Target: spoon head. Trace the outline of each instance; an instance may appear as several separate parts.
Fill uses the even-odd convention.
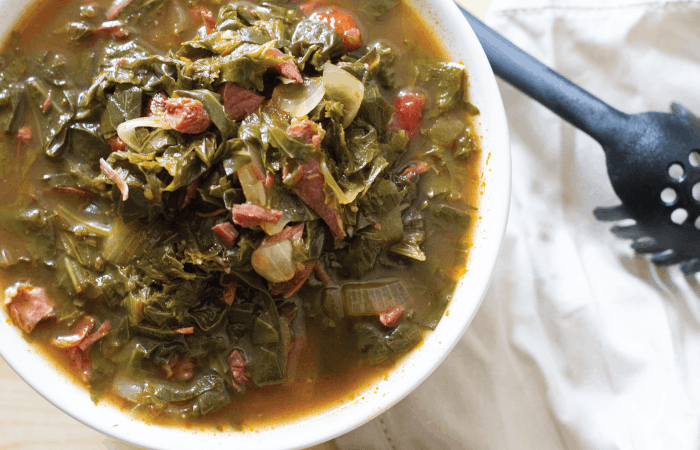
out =
[[[610,210],[597,210],[596,216],[603,220],[634,219],[635,225],[614,227],[612,231],[620,236],[634,240],[632,247],[640,254],[654,253],[652,259],[655,263],[666,265],[684,263],[684,270],[693,272],[700,269],[700,221],[700,120],[686,109],[675,103],[672,107],[673,114],[659,113],[645,113],[630,117],[630,131],[628,136],[620,136],[619,141],[605,144],[608,171],[614,190],[623,203],[623,207]]]

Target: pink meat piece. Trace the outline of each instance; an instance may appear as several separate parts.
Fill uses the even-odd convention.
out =
[[[285,384],[291,383],[294,379],[296,372],[298,364],[299,358],[303,350],[306,345],[306,334],[304,333],[297,337],[293,337],[290,349],[287,355],[286,378]]]
[[[113,169],[111,165],[101,158],[100,161],[100,166],[101,170],[105,175],[109,179],[114,182],[120,191],[122,195],[122,201],[126,201],[129,196],[129,189],[128,185],[122,176],[118,172]]]
[[[237,288],[237,283],[235,281],[225,286],[224,287],[224,291],[222,296],[221,301],[229,306],[232,305],[235,300],[235,296]]]
[[[148,117],[157,115],[159,116],[165,114],[165,103],[168,99],[168,96],[162,92],[158,92],[148,99],[145,106],[142,110],[142,117]]]
[[[289,59],[275,66],[273,68],[285,77],[297,83],[303,83],[303,79],[293,59]],[[285,56],[283,52],[276,48],[272,48],[268,50],[268,53],[277,58],[282,58]]]
[[[401,320],[405,314],[405,307],[399,305],[384,312],[379,315],[379,320],[384,326],[389,327],[393,327],[397,325]]]
[[[5,305],[11,318],[16,326],[20,327],[25,333],[31,333],[37,324],[43,320],[55,316],[54,304],[47,298],[44,289],[22,283],[18,283],[10,287],[5,290]]]
[[[183,380],[184,381],[189,380],[193,377],[194,371],[194,359],[188,354],[181,355],[176,355],[172,357],[169,365],[172,372],[172,376],[179,380]]]
[[[231,210],[234,223],[243,227],[259,226],[263,223],[269,223],[276,224],[282,216],[284,212],[276,210],[269,209],[250,203],[234,205]]]
[[[273,295],[277,295],[284,294],[284,298],[290,298],[295,292],[299,290],[308,279],[316,266],[316,261],[308,261],[303,264],[303,268],[297,269],[293,277],[289,281],[274,284],[270,289],[270,293]]]
[[[318,159],[314,159],[308,162],[298,163],[297,170],[294,178],[292,191],[298,196],[325,221],[335,235],[340,238],[345,238],[346,236],[343,226],[342,218],[338,210],[327,204],[324,190],[325,184],[325,180],[319,169],[320,164]]]
[[[110,7],[106,13],[106,17],[108,20],[112,20],[116,18],[120,11],[129,4],[132,0],[116,0]]]
[[[293,137],[305,138],[305,144],[310,144],[319,149],[321,145],[321,133],[314,130],[315,123],[307,118],[301,121],[293,124],[288,127],[286,131],[287,134]]]
[[[316,277],[323,285],[325,287],[331,286],[333,284],[330,278],[325,271],[321,265],[317,262],[318,263],[314,266],[314,270]]]
[[[421,162],[408,167],[401,173],[401,177],[407,178],[408,180],[412,180],[414,176],[422,174],[426,172],[432,168],[432,164],[425,162]]]
[[[225,111],[235,120],[242,120],[249,114],[256,111],[265,98],[258,94],[243,88],[234,83],[228,82],[222,85],[218,92],[223,97]]]
[[[85,338],[78,346],[82,351],[87,351],[91,345],[106,335],[106,333],[110,331],[111,327],[111,323],[109,320],[105,320],[98,329],[98,330],[93,333]]]
[[[91,361],[87,352],[80,350],[76,345],[75,347],[71,347],[65,350],[65,354],[72,368],[80,375],[82,380],[86,383],[89,381],[91,375],[92,369]]]
[[[212,227],[212,231],[218,235],[226,247],[232,248],[235,241],[238,236],[238,233],[230,222],[226,222]]]
[[[69,334],[60,336],[54,341],[54,345],[60,348],[69,348],[78,346],[88,335],[94,327],[95,319],[89,316],[83,316],[80,320],[72,329]]]
[[[245,360],[242,355],[238,350],[232,351],[228,357],[228,362],[230,366],[232,375],[233,383],[234,388],[240,392],[242,390],[240,385],[244,385],[249,381],[246,375],[246,364]]]
[[[207,130],[211,122],[209,117],[202,103],[198,100],[188,98],[173,98],[165,100],[165,111],[164,118],[165,122],[178,132],[189,134],[196,134],[201,133]]]
[[[186,328],[181,328],[173,329],[173,332],[177,334],[182,334],[184,335],[189,334],[193,334],[194,332],[194,327],[184,327]]]
[[[286,239],[291,239],[295,245],[300,242],[302,238],[304,229],[304,223],[302,223],[292,226],[286,226],[283,230],[276,234],[270,236],[266,236],[262,241],[260,245],[268,245],[276,243]]]

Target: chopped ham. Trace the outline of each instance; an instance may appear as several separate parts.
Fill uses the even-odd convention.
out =
[[[194,332],[194,327],[183,327],[185,328],[181,328],[173,329],[172,331],[177,334],[187,335],[188,334],[193,334]]]
[[[283,76],[297,83],[303,83],[303,80],[298,68],[293,59],[289,59],[273,67]],[[283,52],[276,48],[272,48],[268,50],[268,53],[277,58],[282,58],[285,56]]]
[[[335,235],[340,238],[345,238],[346,234],[343,225],[342,218],[338,210],[327,204],[324,190],[325,186],[325,180],[319,169],[319,159],[314,159],[308,162],[299,163],[293,181],[293,186],[292,191],[298,196],[325,221]]]
[[[405,92],[397,96],[394,100],[394,105],[397,110],[390,125],[394,129],[400,129],[405,130],[408,136],[412,139],[417,137],[422,119],[422,112],[426,102],[426,96],[420,93],[410,92]]]
[[[242,120],[249,114],[257,110],[257,109],[264,100],[263,96],[243,88],[234,83],[228,82],[222,85],[218,92],[223,97],[225,111],[235,120]]]
[[[82,351],[87,351],[91,345],[106,335],[110,331],[111,327],[111,323],[108,319],[102,323],[98,330],[86,337],[78,346]]]
[[[129,189],[128,185],[121,175],[112,168],[111,165],[101,158],[100,161],[100,167],[105,176],[116,184],[122,195],[122,201],[126,201],[129,196]]]
[[[300,9],[304,15],[309,16],[316,10],[325,5],[323,0],[309,0],[300,4]]]
[[[78,346],[88,335],[94,327],[95,323],[95,319],[89,316],[83,316],[67,335],[58,336],[53,342],[56,347],[64,349]]]
[[[112,149],[112,151],[125,151],[127,147],[127,145],[119,136],[115,134],[115,135],[107,139],[106,141]]]
[[[106,17],[108,20],[112,20],[116,18],[120,11],[129,4],[132,0],[116,0],[110,7],[106,13]]]
[[[231,210],[234,223],[241,226],[246,227],[258,226],[264,223],[269,223],[276,224],[282,216],[284,212],[276,210],[269,209],[249,203],[234,205]]]
[[[328,287],[332,285],[333,284],[330,278],[327,274],[323,268],[320,263],[316,262],[318,263],[314,266],[314,271],[317,279],[322,283],[324,287]]]
[[[44,289],[23,283],[18,283],[5,290],[5,305],[11,318],[16,326],[20,327],[25,333],[31,333],[37,324],[43,320],[55,316],[53,303],[47,298]]]
[[[106,33],[110,35],[115,39],[121,39],[125,38],[129,36],[129,32],[125,29],[123,23],[118,20],[110,20],[112,21],[103,22],[97,29],[98,32]]]
[[[165,122],[178,132],[189,134],[196,134],[204,132],[209,128],[211,121],[201,102],[197,100],[184,97],[184,98],[167,99],[165,102],[165,112],[164,116]]]
[[[247,381],[249,381],[246,375],[246,364],[245,360],[242,355],[238,350],[233,350],[228,357],[228,362],[230,366],[232,375],[233,383],[234,388],[240,392],[242,390],[240,385],[244,385]]]
[[[51,191],[58,193],[64,194],[75,195],[81,198],[86,199],[94,197],[96,194],[90,190],[78,187],[62,187],[60,186],[58,187],[51,188]]]
[[[205,26],[207,34],[211,33],[211,32],[216,26],[216,21],[213,15],[212,11],[207,8],[199,6],[195,6],[189,9],[190,16],[197,22],[200,20]]]
[[[293,278],[285,282],[274,284],[270,289],[270,293],[273,295],[277,295],[284,294],[284,298],[290,298],[295,292],[299,290],[308,279],[313,271],[317,261],[308,261],[303,264],[303,268],[297,270]]]
[[[169,365],[172,372],[172,376],[176,379],[185,381],[189,380],[193,377],[194,373],[194,359],[188,354],[184,354],[182,355],[176,355],[172,357]]]
[[[30,128],[26,126],[20,128],[19,129],[16,136],[17,140],[23,144],[30,142],[33,136],[32,135]]]
[[[223,287],[225,288],[222,296],[221,301],[229,306],[233,304],[235,297],[237,286],[237,282],[233,282]]]
[[[313,14],[311,18],[322,21],[337,31],[340,35],[346,52],[355,50],[362,46],[362,42],[359,29],[352,14],[348,11],[340,8],[331,8],[324,11]]]
[[[404,307],[400,305],[397,306],[379,314],[379,320],[381,324],[387,327],[393,327],[397,325],[401,320],[404,316],[406,311]]]
[[[321,131],[321,125],[307,119],[291,124],[287,129],[286,132],[289,136],[304,138],[305,142],[303,143],[312,145],[318,149],[321,145]],[[316,125],[317,129],[313,130]]]
[[[434,166],[426,162],[421,162],[408,167],[402,172],[400,176],[409,180],[411,180],[417,175],[423,174],[429,170]]]
[[[47,97],[43,105],[42,106],[42,112],[46,113],[51,105],[51,92],[49,91],[47,95]]]
[[[304,227],[304,223],[302,223],[292,226],[286,226],[283,230],[278,233],[271,236],[265,236],[260,244],[261,245],[267,245],[276,243],[286,239],[290,239],[293,241],[293,245],[298,245],[301,241],[303,235]]]
[[[67,349],[64,352],[72,368],[80,375],[82,380],[86,383],[89,381],[92,371],[92,365],[88,353],[75,346]]]
[[[198,179],[191,183],[186,187],[184,196],[181,198],[180,209],[184,209],[196,196],[198,192],[198,189],[200,180]]]
[[[236,230],[230,222],[224,222],[226,223],[219,224],[212,227],[212,231],[218,235],[226,246],[230,248],[233,247],[235,241],[238,236],[238,232]]]
[[[287,354],[286,377],[285,384],[291,383],[294,379],[300,355],[306,345],[306,334],[304,333],[299,336],[292,337],[290,348]]]
[[[167,95],[162,92],[158,92],[148,99],[142,111],[142,117],[160,116],[165,113],[165,103],[168,99]]]

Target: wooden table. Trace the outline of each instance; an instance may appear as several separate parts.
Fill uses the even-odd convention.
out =
[[[138,448],[107,437],[76,421],[53,406],[31,388],[0,358],[0,449],[49,450],[93,450],[97,448],[113,450],[139,450]],[[482,18],[492,0],[454,0],[473,11],[472,12]],[[307,450],[333,450],[337,448],[332,441]]]

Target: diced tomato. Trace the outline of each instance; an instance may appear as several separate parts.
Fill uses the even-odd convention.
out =
[[[392,120],[391,127],[395,129],[400,129],[405,130],[408,136],[412,139],[418,135],[420,125],[422,121],[423,111],[426,101],[426,96],[420,93],[406,92],[395,97],[394,101],[394,105],[397,110]]]
[[[234,388],[240,392],[242,390],[240,385],[245,385],[245,383],[249,381],[246,375],[246,364],[245,360],[242,355],[238,350],[233,350],[228,357],[228,362],[230,366],[232,375],[233,383]]]
[[[209,128],[211,121],[202,103],[198,100],[183,97],[183,98],[173,98],[165,100],[165,113],[164,118],[166,123],[179,132],[187,134],[196,134],[204,132]]]
[[[321,125],[307,119],[302,119],[304,120],[293,123],[287,128],[286,132],[289,136],[304,138],[305,142],[303,143],[312,145],[316,148],[320,148],[322,138],[321,134],[322,130]]]
[[[158,92],[148,99],[142,111],[142,117],[150,117],[155,115],[159,116],[165,114],[165,103],[168,98],[166,94],[162,92]]]
[[[224,287],[224,291],[222,296],[221,301],[229,306],[233,304],[237,288],[237,283],[235,281],[225,286]]]
[[[397,325],[401,320],[405,314],[405,308],[401,304],[380,314],[379,315],[379,320],[384,326],[389,327],[393,327]]]
[[[27,284],[19,283],[10,287],[5,290],[5,305],[11,318],[16,326],[20,328],[26,333],[31,333],[37,324],[43,320],[54,316],[54,305],[46,296],[44,289]]]
[[[67,194],[76,195],[84,199],[91,198],[97,194],[89,190],[83,188],[77,187],[55,187],[50,189],[51,191],[63,194]]]
[[[110,146],[112,149],[112,151],[125,151],[127,147],[127,145],[119,136],[115,134],[115,135],[107,139],[106,141]]]
[[[297,163],[297,168],[292,181],[293,185],[292,190],[307,205],[317,213],[326,223],[334,234],[340,238],[344,238],[346,235],[343,225],[342,218],[338,210],[327,204],[324,190],[325,186],[325,181],[323,175],[319,172],[320,164],[318,159],[313,159],[308,162],[301,163]]]
[[[285,77],[297,83],[303,83],[303,79],[293,59],[289,59],[273,67],[280,73]],[[277,48],[272,48],[267,51],[272,55],[277,58],[282,58],[286,55]]]
[[[234,83],[226,82],[219,88],[218,93],[223,97],[225,111],[235,120],[242,120],[249,114],[256,111],[265,98],[258,94],[243,88]]]
[[[432,164],[425,162],[421,162],[416,164],[415,164],[408,167],[402,172],[400,176],[409,180],[411,180],[417,175],[423,174],[432,168],[433,166]]]
[[[127,201],[129,194],[129,189],[128,185],[121,175],[112,168],[110,164],[105,161],[104,159],[100,159],[100,167],[105,176],[116,184],[122,195],[122,201]]]
[[[111,327],[111,323],[108,319],[102,323],[102,325],[95,332],[88,336],[80,343],[78,347],[83,351],[87,351],[91,345],[103,337],[106,333],[110,331]]]
[[[263,223],[269,223],[276,224],[282,216],[284,212],[276,210],[269,209],[249,203],[234,205],[232,209],[233,221],[238,225],[245,227],[259,226]]]
[[[285,282],[274,284],[270,289],[270,293],[273,295],[277,295],[284,294],[284,298],[288,298],[301,288],[310,276],[316,264],[316,261],[308,261],[303,264],[303,268],[297,270],[293,278]]]
[[[212,231],[217,234],[225,245],[230,248],[233,247],[235,241],[238,236],[238,232],[236,230],[230,222],[224,222],[226,223],[219,224],[212,227]]]
[[[352,14],[350,12],[340,8],[329,8],[328,10],[313,14],[311,18],[322,21],[337,31],[340,35],[346,52],[352,51],[362,46],[362,42],[359,29]]]

